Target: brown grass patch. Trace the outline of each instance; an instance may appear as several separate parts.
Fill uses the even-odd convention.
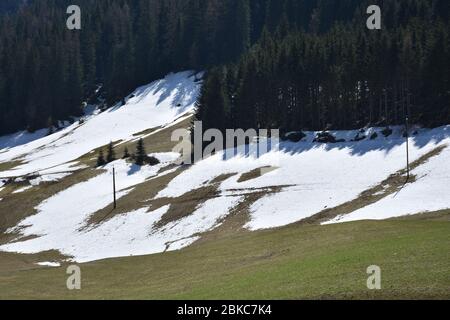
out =
[[[20,160],[14,160],[12,161],[4,162],[0,163],[0,179],[1,177],[1,172],[13,169],[18,166],[24,163]]]
[[[237,182],[240,183],[248,181],[253,180],[262,176],[277,169],[276,167],[266,166],[256,169],[255,169],[249,172],[245,173],[241,175]]]

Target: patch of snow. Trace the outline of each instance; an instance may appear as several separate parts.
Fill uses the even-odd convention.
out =
[[[33,141],[40,139],[44,137],[48,134],[48,129],[42,129],[32,133],[25,131],[21,131],[13,134],[2,136],[0,138],[0,153],[3,153],[12,148],[27,144]]]
[[[112,200],[111,187],[111,173],[113,166],[116,170],[116,176],[118,195],[118,200],[129,192],[131,187],[140,183],[151,177],[155,176],[161,167],[180,156],[174,153],[160,154],[161,165],[153,167],[148,166],[138,167],[127,163],[123,160],[119,160],[105,166],[107,172],[71,187],[46,200],[36,208],[38,213],[25,219],[15,228],[8,230],[8,232],[19,232],[23,237],[32,236],[38,236],[29,240],[15,242],[0,247],[2,251],[25,253],[34,253],[56,249],[66,255],[73,257],[74,261],[85,262],[107,258],[134,255],[140,255],[180,249],[194,242],[197,238],[196,234],[204,232],[216,227],[229,211],[241,201],[242,197],[226,197],[209,200],[197,208],[194,213],[182,219],[169,223],[160,229],[154,226],[168,210],[169,205],[148,213],[146,208],[114,217],[99,225],[93,227],[86,224],[91,215],[110,204]]]
[[[36,178],[29,181],[32,186],[37,186],[41,184],[42,183],[49,182],[53,182],[58,181],[70,175],[70,173],[54,173],[56,174],[52,174],[42,175]]]
[[[245,194],[252,190],[257,191],[262,188],[280,187],[282,192],[266,195],[251,206],[251,221],[245,226],[252,230],[277,227],[292,223],[312,216],[326,209],[335,207],[357,198],[361,192],[379,184],[389,176],[405,167],[405,158],[406,142],[402,135],[402,130],[394,128],[394,133],[387,139],[383,137],[379,139],[330,144],[320,144],[312,142],[314,134],[308,133],[308,141],[299,143],[281,142],[279,151],[272,151],[257,158],[250,156],[239,155],[224,161],[224,154],[220,153],[197,163],[171,181],[166,188],[159,193],[156,198],[177,197],[209,184],[216,178],[225,174],[234,174],[220,185],[221,196]],[[410,139],[410,160],[415,160],[437,147],[450,142],[450,126],[429,130],[423,130],[416,136]],[[278,168],[252,180],[238,182],[240,175],[265,166]],[[358,131],[332,132],[340,138],[354,136]]]
[[[217,226],[219,221],[226,216],[229,212],[241,199],[236,198],[221,198],[209,200],[198,208],[193,214],[160,228],[154,227],[168,210],[170,206],[165,206],[149,213],[146,208],[140,209],[133,212],[118,216],[106,222],[95,229],[80,235],[76,242],[72,241],[72,247],[68,246],[66,250],[72,255],[74,260],[81,263],[108,258],[116,257],[145,255],[181,249],[195,242],[198,238],[196,234],[208,231]]]
[[[197,97],[201,86],[201,82],[196,82],[192,71],[188,71],[169,75],[164,79],[160,80],[139,88],[131,95],[123,107],[119,104],[101,113],[87,116],[83,125],[75,123],[62,130],[34,141],[0,151],[0,163],[19,159],[24,162],[12,169],[0,173],[4,177],[21,176],[51,168],[74,160],[87,153],[112,141],[129,140],[135,139],[134,134],[169,124],[176,119],[194,110]],[[11,138],[5,138],[6,142]]]
[[[184,239],[183,239],[170,243],[168,247],[167,251],[173,251],[180,250],[190,245],[199,239],[201,238],[198,236],[193,236],[195,237],[191,237]]]
[[[386,185],[381,188],[383,189],[375,193],[373,193],[373,196],[377,196],[384,195],[389,186],[387,185]]]
[[[61,265],[60,263],[54,262],[40,262],[36,264],[40,266],[55,267],[60,267]]]
[[[165,206],[151,212],[144,208],[125,214],[119,215],[97,226],[87,229],[82,228],[90,214],[110,201],[97,205],[90,201],[79,202],[79,206],[74,206],[73,194],[80,191],[76,186],[70,189],[70,196],[65,192],[58,194],[39,207],[40,213],[23,221],[19,227],[25,227],[22,235],[40,235],[40,237],[25,241],[12,243],[0,247],[2,251],[25,253],[35,253],[55,249],[66,255],[73,257],[74,261],[81,263],[108,258],[141,255],[163,252],[167,250],[177,250],[189,245],[198,239],[197,234],[208,231],[217,226],[233,207],[237,205],[243,198],[237,197],[217,198],[207,201],[196,209],[194,213],[177,221],[171,222],[161,228],[155,228],[157,223],[168,210],[170,206]],[[90,197],[100,203],[104,200],[95,190],[88,187],[88,182],[81,184],[85,190],[95,194]],[[54,221],[56,214],[60,216],[60,223],[55,226]],[[92,181],[89,185],[99,187],[98,181]],[[110,198],[110,194],[104,196]]]
[[[39,171],[38,173],[42,175],[48,175],[66,173],[72,173],[78,170],[83,169],[88,167],[87,165],[83,165],[78,163],[79,162],[73,161],[75,162],[70,162],[61,164],[44,170]]]
[[[32,186],[34,185],[29,185],[31,186],[26,186],[18,189],[12,192],[14,194],[16,194],[24,192],[34,187]]]
[[[133,186],[143,182],[148,178],[156,175],[162,165],[152,167],[148,166],[140,167],[127,163],[123,160],[118,160],[103,167],[107,171],[87,181],[75,185],[57,194],[40,204],[36,209],[38,213],[27,218],[16,227],[8,232],[23,231],[23,236],[33,235],[42,236],[26,243],[30,244],[35,248],[43,248],[34,252],[50,250],[60,242],[62,246],[70,237],[68,235],[75,233],[80,229],[84,227],[91,214],[108,206],[112,201],[112,169],[115,168],[116,172],[116,183],[118,194],[118,199],[125,195],[124,191]],[[21,230],[22,226],[26,228]]]
[[[141,139],[144,139],[157,134],[158,133],[162,131],[175,126],[190,118],[191,118],[194,113],[194,109],[192,109],[192,110],[185,113],[185,114],[174,121],[168,124],[163,126],[160,128],[153,131],[149,133],[136,135],[134,139],[130,140],[124,141],[119,142],[116,146],[119,146],[127,142],[136,142]]]
[[[172,163],[177,160],[180,156],[180,154],[175,152],[167,152],[165,153],[152,153],[147,155],[152,156],[153,156],[157,158],[162,164],[168,164]]]
[[[439,156],[432,157],[429,161],[411,172],[418,177],[416,181],[407,185],[397,193],[391,194],[375,203],[355,211],[347,215],[340,216],[332,220],[325,223],[326,224],[338,223],[362,220],[380,220],[422,213],[438,211],[450,208],[450,196],[448,190],[450,183],[450,148],[446,147]]]

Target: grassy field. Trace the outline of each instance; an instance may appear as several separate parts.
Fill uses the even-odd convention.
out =
[[[324,226],[296,224],[278,229],[255,232],[241,232],[199,242],[181,251],[146,256],[106,260],[81,265],[82,279],[82,290],[73,292],[66,289],[66,266],[59,268],[41,268],[31,263],[38,261],[47,261],[45,256],[27,256],[0,253],[0,299],[244,299],[450,299],[450,212],[445,211],[431,215],[429,220],[421,216],[405,219],[374,222],[361,222]],[[367,277],[366,270],[369,265],[377,265],[381,267],[382,291],[369,291],[366,286]]]

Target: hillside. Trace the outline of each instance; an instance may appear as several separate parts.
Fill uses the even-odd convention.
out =
[[[450,299],[450,17],[449,0],[76,0],[0,0],[0,300],[19,299],[180,299],[268,300],[270,317],[305,311],[303,300]],[[226,317],[220,301],[172,301],[145,305],[146,312],[162,312],[166,318],[203,314],[204,318]],[[252,306],[238,301],[227,307],[230,315],[239,318]],[[327,310],[337,314],[335,307],[321,308],[312,303],[312,312]],[[130,311],[116,304],[123,313]]]
[[[49,135],[44,131],[33,134],[21,133],[0,138],[2,149],[0,153],[0,220],[1,242],[0,251],[25,254],[41,254],[45,252],[59,252],[48,261],[35,261],[44,265],[57,265],[71,261],[82,263],[109,258],[154,254],[181,249],[209,238],[213,234],[217,237],[285,226],[295,223],[317,225],[369,219],[380,220],[440,211],[450,209],[450,199],[445,187],[450,181],[448,166],[450,155],[450,126],[433,129],[412,128],[410,141],[411,179],[406,181],[406,140],[403,136],[404,128],[393,126],[391,135],[383,136],[384,128],[328,132],[341,142],[331,143],[313,142],[319,132],[307,132],[302,140],[297,142],[282,141],[257,158],[241,148],[233,151],[231,158],[220,152],[193,165],[176,165],[175,161],[181,156],[172,150],[175,144],[170,138],[176,128],[189,128],[201,84],[201,75],[189,71],[170,75],[163,79],[139,88],[127,97],[124,105],[117,105],[103,112],[91,105],[83,118]],[[121,156],[125,147],[132,151],[141,137],[149,153],[161,161],[157,166],[137,166],[127,159],[119,159],[99,168],[95,165],[98,152],[113,140],[117,157]],[[112,168],[116,170],[118,209],[112,209]]]

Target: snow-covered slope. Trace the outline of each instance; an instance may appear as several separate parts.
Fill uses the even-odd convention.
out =
[[[170,153],[154,155],[161,161],[160,165],[139,167],[122,160],[115,161],[103,168],[107,171],[85,182],[80,183],[59,193],[45,201],[35,209],[39,212],[22,221],[16,228],[11,228],[8,232],[21,234],[21,238],[31,236],[29,240],[15,242],[0,247],[4,251],[26,253],[36,253],[51,250],[58,250],[78,262],[85,262],[113,257],[148,254],[179,249],[190,244],[199,238],[197,234],[207,231],[216,226],[219,220],[225,217],[233,207],[239,203],[241,197],[231,197],[211,199],[199,205],[191,215],[160,227],[155,227],[170,207],[166,205],[155,210],[147,207],[124,214],[116,216],[111,219],[104,219],[105,222],[97,225],[89,225],[88,221],[92,214],[111,204],[111,191],[112,167],[116,169],[118,200],[132,191],[132,187],[151,178],[159,177],[175,170],[164,168],[178,158],[180,154]]]
[[[365,191],[377,185],[406,167],[406,146],[402,127],[393,127],[393,134],[386,138],[381,134],[382,128],[370,128],[365,131],[366,138],[361,141],[352,141],[360,132],[355,130],[330,132],[336,137],[347,141],[331,144],[313,143],[316,132],[307,132],[305,138],[298,143],[282,142],[260,157],[242,154],[227,158],[221,152],[192,166],[180,168],[171,166],[180,155],[169,151],[153,155],[161,160],[160,165],[138,167],[124,160],[117,160],[106,166],[93,177],[54,194],[31,210],[29,216],[7,232],[20,235],[14,242],[0,246],[0,251],[34,253],[55,249],[79,262],[133,255],[141,255],[180,249],[193,243],[204,233],[219,227],[237,205],[245,204],[249,212],[240,212],[248,218],[242,226],[249,230],[254,230],[278,227],[302,220],[356,199]],[[135,141],[139,132],[143,138],[151,134],[147,129],[171,130],[171,125],[191,115],[201,84],[191,71],[169,75],[164,79],[138,89],[128,97],[124,106],[116,106],[102,113],[93,110],[87,115],[83,124],[67,124],[66,128],[49,136],[43,130],[32,135],[22,133],[0,138],[0,162],[14,161],[13,167],[0,173],[0,177],[16,177],[39,171],[40,176],[31,181],[30,186],[22,186],[12,192],[23,194],[43,181],[65,179],[67,171],[88,170],[75,160],[112,141]],[[450,126],[432,129],[413,129],[418,133],[409,139],[411,162],[441,147],[441,152],[426,160],[413,170],[416,180],[397,192],[385,195],[381,200],[326,222],[332,223],[366,219],[382,219],[450,208],[450,197],[446,189],[450,182]],[[113,166],[117,173],[118,200],[132,193],[136,185],[172,175],[176,176],[161,189],[154,199],[145,198],[141,208],[109,217],[94,225],[90,224],[90,217],[111,205],[111,173]],[[178,210],[184,197],[203,187],[219,188],[213,194],[197,199],[195,209],[181,213],[181,218],[164,220],[176,201]],[[375,131],[378,138],[369,139]],[[0,190],[5,187],[0,178]]]
[[[360,220],[379,220],[421,213],[432,212],[450,208],[450,192],[448,188],[450,181],[450,148],[446,147],[439,156],[433,157],[425,163],[412,171],[412,174],[416,176],[416,182],[407,184],[397,193],[392,194],[371,205],[370,205],[346,215],[338,217],[326,223],[346,222]],[[450,145],[450,140],[448,136],[442,141]],[[450,134],[450,126],[441,130]]]
[[[378,132],[378,138],[374,140],[366,140],[358,142],[347,142],[332,144],[320,144],[312,142],[315,133],[310,133],[305,141],[297,143],[281,143],[278,151],[270,152],[259,158],[240,156],[224,161],[222,154],[218,154],[195,165],[172,180],[166,189],[160,192],[159,197],[177,197],[207,184],[223,174],[235,174],[221,184],[222,196],[250,193],[273,187],[281,187],[281,191],[269,194],[252,204],[250,209],[251,219],[245,227],[253,230],[283,226],[312,216],[326,209],[333,208],[355,199],[364,191],[379,184],[390,175],[406,167],[406,142],[402,135],[403,131],[398,126],[391,137],[385,138]],[[397,204],[380,214],[379,218],[384,218],[422,212],[428,207],[433,210],[450,208],[450,197],[441,186],[450,183],[450,164],[447,157],[449,148],[417,173],[421,178],[414,185],[410,197],[416,197],[416,202],[422,202],[416,211],[409,203],[408,210],[395,210],[404,206],[403,197],[392,199]],[[410,140],[410,159],[413,161],[440,146],[450,145],[450,126],[431,130],[423,130]],[[241,175],[255,169],[268,166],[275,167],[275,170],[249,181],[237,182]],[[356,136],[357,131],[332,132],[339,138]],[[440,165],[440,169],[424,177],[425,174]],[[370,215],[360,214],[360,219],[370,218]],[[382,131],[375,128],[370,130]]]
[[[199,92],[201,83],[197,82],[193,72],[189,71],[170,75],[163,79],[139,88],[127,98],[125,106],[118,105],[101,113],[97,111],[88,114],[85,122],[79,126],[77,122],[54,134],[44,137],[42,130],[32,135],[20,133],[0,140],[0,163],[15,160],[20,160],[22,164],[12,169],[0,173],[0,177],[20,176],[50,168],[72,161],[87,153],[112,141],[126,140],[133,139],[132,135],[148,129],[166,125],[172,122],[178,117],[192,111]],[[25,143],[36,138],[40,139]]]

